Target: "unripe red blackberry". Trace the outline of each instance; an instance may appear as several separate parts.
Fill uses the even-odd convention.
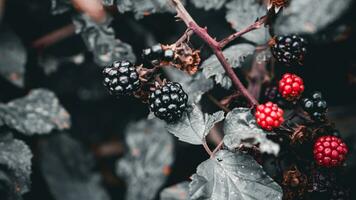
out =
[[[330,135],[326,136],[322,136],[317,139],[314,144],[314,151],[313,149],[314,158],[317,164],[321,166],[328,167],[333,167],[342,165],[346,158],[347,152],[348,154],[348,149],[346,145],[340,138]]]
[[[301,95],[304,90],[304,84],[302,78],[294,74],[289,73],[285,73],[282,78],[279,82],[279,91],[283,98],[284,98],[289,101],[294,101],[300,98]]]
[[[175,82],[168,82],[163,85],[158,87],[149,97],[149,103],[150,109],[155,115],[157,117],[169,123],[177,122],[182,116],[187,107],[188,95],[184,91],[179,83]]]
[[[273,39],[271,43],[271,48],[273,56],[275,57],[278,62],[288,65],[302,65],[303,63],[306,52],[306,43],[305,39],[299,36],[295,35],[289,35],[285,36],[278,36]]]
[[[263,129],[270,131],[275,128],[277,128],[284,122],[284,118],[283,117],[284,111],[280,108],[279,108],[277,104],[273,104],[272,102],[267,102],[267,103],[259,105],[256,110],[255,116],[257,124]]]
[[[140,88],[140,82],[138,72],[137,72],[135,67],[128,61],[115,61],[112,65],[103,69],[104,81],[104,86],[106,86],[111,94],[114,95],[119,96],[126,95],[130,95],[132,94]]]

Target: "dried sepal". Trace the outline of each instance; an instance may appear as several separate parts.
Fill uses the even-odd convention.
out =
[[[284,198],[287,199],[298,199],[306,192],[308,185],[307,176],[299,171],[297,167],[293,166],[288,170],[284,171],[283,175],[283,179],[282,183],[284,191]]]
[[[286,6],[288,2],[288,0],[269,0],[267,5],[267,9],[270,10],[270,9],[274,9],[274,12],[277,13],[281,10],[280,9]]]
[[[200,51],[192,49],[188,44],[184,43],[183,43],[178,46],[165,46],[162,48],[173,48],[174,52],[175,52],[174,59],[172,63],[172,65],[178,69],[186,72],[191,75],[196,73],[198,70],[199,65],[201,61],[200,55]]]

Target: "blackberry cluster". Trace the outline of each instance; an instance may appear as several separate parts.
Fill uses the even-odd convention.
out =
[[[311,118],[317,121],[323,121],[326,119],[327,105],[326,101],[323,98],[321,93],[319,92],[315,92],[308,98],[304,98],[302,101],[302,106],[305,111],[311,116]]]
[[[128,61],[115,61],[111,66],[107,67],[105,67],[103,71],[104,79],[104,86],[106,86],[111,94],[116,96],[131,95],[140,88],[140,83],[139,76],[137,72],[135,67]]]
[[[278,62],[288,65],[302,65],[303,63],[306,52],[306,43],[305,39],[299,36],[295,35],[289,35],[285,36],[277,36],[274,40],[271,47],[272,53]]]
[[[142,55],[144,62],[148,63],[164,61],[168,62],[173,61],[175,53],[172,49],[164,49],[161,44],[156,44],[150,48],[144,49]]]
[[[188,95],[184,91],[179,83],[175,82],[168,82],[163,85],[157,88],[149,97],[149,102],[150,110],[154,113],[156,117],[166,121],[167,123],[171,123],[175,122],[181,118],[183,114],[187,107]]]

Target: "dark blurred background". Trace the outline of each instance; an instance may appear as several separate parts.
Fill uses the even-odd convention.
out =
[[[26,48],[28,54],[24,88],[19,88],[11,84],[6,80],[0,77],[0,100],[4,102],[23,96],[33,88],[45,87],[53,91],[58,95],[61,102],[71,115],[72,127],[68,133],[75,138],[95,154],[99,146],[119,141],[123,144],[123,132],[128,122],[140,119],[146,118],[149,113],[147,107],[138,100],[129,97],[117,99],[108,95],[101,83],[102,79],[99,67],[92,62],[92,55],[87,50],[80,36],[75,34],[45,49],[33,48],[32,44],[37,39],[72,22],[72,12],[54,16],[50,14],[50,1],[42,0],[23,1],[19,0],[6,1],[4,14],[2,23],[13,30],[20,37]],[[310,39],[308,53],[305,64],[302,68],[287,69],[290,71],[295,71],[303,77],[307,87],[307,92],[318,90],[322,91],[329,104],[330,110],[329,114],[344,137],[348,138],[347,142],[351,148],[356,142],[355,133],[356,125],[356,13],[355,5],[338,20],[348,25],[347,31],[334,40],[323,43],[322,36]],[[132,13],[120,14],[113,9],[114,18],[112,25],[116,32],[118,38],[132,45],[134,51],[139,60],[142,49],[158,42],[165,44],[170,44],[180,37],[185,30],[183,24],[175,21],[172,14],[155,14],[136,21]],[[208,157],[201,146],[187,145],[176,141],[175,151],[176,157],[171,173],[165,185],[168,186],[187,179],[194,173],[197,165]],[[114,174],[115,161],[123,154],[119,152],[112,155],[95,157],[97,161],[94,170],[100,172],[104,175],[103,183],[113,199],[122,199],[125,191],[125,183]],[[225,9],[207,12],[201,9],[196,9],[189,3],[187,7],[192,16],[196,18],[199,24],[209,27],[210,34],[221,38],[235,32],[225,20]],[[36,162],[36,149],[39,138],[35,137],[28,138],[22,137],[30,145],[35,155],[33,159],[32,190],[23,196],[25,200],[45,199],[49,200],[53,199],[49,191]],[[78,59],[84,58],[79,65],[64,61],[54,68],[52,74],[45,73],[52,66],[39,66],[39,57],[48,55],[63,58],[79,55]],[[345,177],[354,188],[352,177],[356,176],[354,169],[356,162],[355,156],[351,155],[349,159],[349,176]],[[192,42],[197,48],[201,48],[203,59],[211,55],[210,50],[194,37]],[[206,110],[210,112],[218,109],[204,95],[203,100],[207,106]],[[276,66],[277,72],[281,74],[285,71],[285,66]],[[222,95],[221,88],[212,90],[213,94]]]

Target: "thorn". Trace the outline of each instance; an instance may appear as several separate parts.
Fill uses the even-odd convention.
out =
[[[281,8],[283,7],[280,6],[278,7],[273,8],[275,9],[275,13],[278,13]]]
[[[273,6],[273,5],[269,0],[268,6],[267,4],[267,9],[270,10]]]

